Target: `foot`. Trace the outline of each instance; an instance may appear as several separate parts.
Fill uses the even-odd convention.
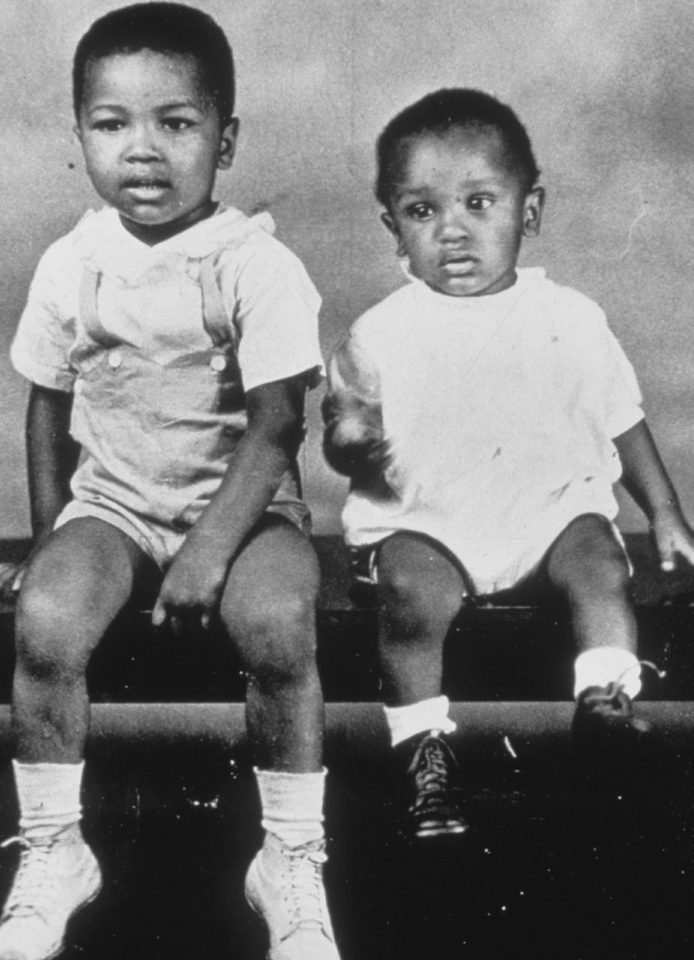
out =
[[[327,906],[322,874],[322,868],[326,858],[324,841],[316,841],[296,847],[288,847],[272,834],[267,833],[262,847],[251,864],[246,877],[245,892],[249,904],[262,918],[267,926],[270,944],[267,960],[339,960]]]
[[[410,783],[411,802],[408,808],[403,826],[403,833],[410,837],[421,839],[444,836],[461,835],[467,831],[468,825],[457,805],[450,783],[452,772],[457,765],[452,750],[442,734],[432,731],[417,739],[413,738],[395,748],[399,753],[408,754],[414,749],[407,770]]]
[[[617,748],[646,741],[654,729],[649,722],[634,716],[632,701],[620,684],[611,683],[604,687],[595,686],[585,689],[578,697],[572,727],[572,737],[575,745],[590,750],[595,748],[613,745]]]
[[[58,955],[63,948],[66,926],[71,916],[96,897],[101,888],[101,872],[91,849],[84,841],[78,826],[74,825],[40,839],[23,834],[6,841],[1,845],[6,847],[16,843],[21,847],[20,862],[0,919],[0,960],[47,960]]]
[[[637,797],[641,795],[644,783],[648,783],[665,759],[656,729],[647,721],[634,715],[632,701],[619,684],[612,683],[604,687],[591,687],[579,694],[572,725],[572,745],[576,774],[588,787],[590,791],[621,799],[626,795]]]

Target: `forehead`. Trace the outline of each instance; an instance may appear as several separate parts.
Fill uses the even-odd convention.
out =
[[[513,176],[507,157],[503,136],[497,128],[458,127],[452,128],[441,135],[429,132],[408,138],[401,143],[399,173],[396,179],[396,193],[402,193],[404,189],[419,189],[452,183],[457,185],[493,181],[505,181]]]
[[[198,106],[204,106],[204,99],[198,63],[193,56],[142,49],[135,52],[116,53],[90,61],[86,65],[82,107],[89,109],[101,103],[114,105],[135,103],[190,102]]]

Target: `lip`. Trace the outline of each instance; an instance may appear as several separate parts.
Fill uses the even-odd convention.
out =
[[[456,275],[466,274],[473,270],[477,260],[472,256],[468,254],[450,254],[440,260],[440,268],[448,273]]]
[[[160,198],[172,188],[170,182],[162,179],[132,178],[122,183],[122,190],[128,193],[135,198],[141,200],[156,200]]]

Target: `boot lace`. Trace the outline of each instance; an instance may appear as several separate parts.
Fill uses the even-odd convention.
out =
[[[286,939],[300,927],[319,927],[328,935],[325,919],[325,906],[322,876],[322,866],[327,860],[322,841],[316,841],[295,848],[285,847],[283,852],[288,862],[289,884],[288,899],[289,897],[290,929],[282,939]]]
[[[448,793],[449,767],[453,760],[452,756],[446,744],[436,735],[432,735],[423,740],[415,753],[409,770],[414,774],[416,790],[416,795],[413,805],[414,811],[422,811],[437,807],[446,802]]]
[[[47,922],[51,907],[51,901],[58,882],[50,866],[50,855],[56,840],[56,836],[30,841],[25,837],[20,835],[12,837],[0,844],[0,848],[5,849],[16,844],[21,847],[20,860],[11,892],[4,909],[2,920],[36,915]]]

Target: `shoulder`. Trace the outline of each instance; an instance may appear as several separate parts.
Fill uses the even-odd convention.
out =
[[[535,297],[549,308],[571,317],[572,319],[599,320],[605,321],[605,313],[598,303],[585,294],[573,287],[561,284],[548,278],[543,270],[536,268],[527,268],[518,272],[520,276],[527,279],[529,288]]]
[[[610,332],[604,310],[595,300],[573,287],[558,283],[546,277],[543,271],[533,269],[532,282],[528,284],[528,308],[545,327],[549,326],[553,334],[561,335],[564,342],[587,346],[603,339]]]
[[[393,334],[395,325],[401,328],[416,307],[416,291],[413,283],[408,283],[388,295],[360,315],[350,328],[349,334],[359,337],[372,337],[378,339],[388,340]]]
[[[38,261],[31,284],[30,297],[44,297],[62,300],[69,296],[78,288],[82,270],[82,265],[76,245],[76,237],[82,220],[73,229],[52,242],[45,250]]]
[[[316,310],[320,304],[320,298],[301,259],[283,242],[274,236],[274,222],[269,214],[262,213],[252,217],[243,217],[237,233],[222,241],[217,268],[223,292],[237,301],[252,299],[261,291],[274,289],[297,296],[306,301]]]
[[[302,267],[301,261],[284,243],[275,237],[275,224],[271,215],[265,211],[249,217],[234,208],[228,207],[208,222],[215,228],[215,234],[220,250],[220,266],[229,268],[258,261],[267,264],[283,264]]]

